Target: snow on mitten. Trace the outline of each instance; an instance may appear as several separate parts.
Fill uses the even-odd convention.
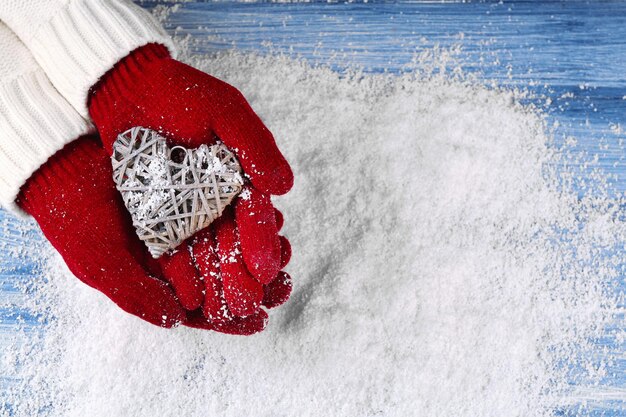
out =
[[[111,161],[96,137],[82,137],[69,144],[54,155],[34,173],[21,190],[17,203],[36,220],[45,236],[60,254],[74,275],[88,285],[102,292],[125,311],[158,326],[171,327],[178,323],[199,328],[234,334],[251,334],[263,330],[268,316],[262,309],[248,317],[227,320],[216,324],[199,318],[201,310],[185,311],[184,306],[197,308],[202,301],[203,287],[199,276],[191,261],[190,253],[182,251],[155,261],[135,234],[130,217],[112,180]],[[189,288],[187,284],[197,282],[197,288]]]
[[[34,217],[46,237],[60,254],[73,274],[86,284],[102,292],[125,311],[158,326],[171,327],[185,318],[184,311],[168,285],[150,274],[137,251],[138,240],[130,223],[130,219],[111,178],[111,165],[109,159],[97,142],[97,138],[84,137],[71,143],[51,157],[45,164],[36,171],[22,188],[17,201],[22,208]]]
[[[199,232],[190,251],[204,255],[195,257],[196,266],[206,282],[210,281],[208,274],[215,274],[222,284],[222,290],[230,314],[241,317],[255,314],[267,298],[264,286],[273,282],[278,276],[284,256],[276,222],[276,216],[269,195],[286,193],[293,186],[293,175],[290,167],[278,149],[273,137],[239,91],[228,84],[198,70],[171,58],[165,47],[157,44],[149,44],[132,52],[107,73],[92,90],[89,102],[89,111],[100,133],[106,149],[110,154],[117,135],[135,126],[141,126],[158,131],[174,145],[194,148],[204,144],[213,144],[219,139],[235,153],[250,183],[237,201],[233,215],[226,215],[217,223],[211,236]],[[205,313],[220,302],[214,292],[207,289],[204,302]],[[210,265],[205,264],[209,247],[216,251],[217,260]],[[281,278],[283,294],[292,285]],[[178,250],[187,250],[184,243]]]

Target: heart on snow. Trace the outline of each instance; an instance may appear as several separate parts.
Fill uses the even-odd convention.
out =
[[[242,190],[243,181],[241,168],[233,153],[221,142],[211,146],[203,145],[193,150],[178,146],[169,148],[165,138],[153,130],[142,127],[134,127],[117,136],[113,146],[112,160],[114,181],[132,218],[138,236],[147,246],[152,256],[157,259],[166,251],[174,248],[198,231],[204,228],[221,215],[224,209]]]

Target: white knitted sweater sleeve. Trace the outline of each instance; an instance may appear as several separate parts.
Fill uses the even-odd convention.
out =
[[[13,32],[0,21],[0,204],[18,214],[24,214],[14,202],[22,186],[37,169],[66,144],[91,131],[91,126],[59,93],[52,85],[43,70],[36,62],[28,50]]]
[[[89,90],[100,78],[120,60],[134,50],[148,43],[162,43],[174,54],[173,44],[162,28],[149,13],[134,4],[129,0],[0,0],[0,18],[15,32],[31,51],[36,60],[44,70],[52,83],[80,114],[88,118],[87,101]]]

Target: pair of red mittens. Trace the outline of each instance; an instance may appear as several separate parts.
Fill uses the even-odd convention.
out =
[[[264,328],[268,316],[262,307],[272,308],[286,301],[291,290],[291,279],[282,271],[292,253],[287,239],[278,235],[283,219],[271,204],[270,195],[285,194],[293,184],[293,174],[270,133],[237,89],[219,80],[173,59],[162,45],[150,44],[135,51],[121,61],[94,86],[89,103],[90,113],[100,133],[101,144],[93,137],[79,139],[56,154],[34,174],[23,189],[17,202],[38,221],[44,233],[77,277],[105,294],[126,311],[159,326],[169,327],[177,323],[235,334],[252,334]],[[130,217],[113,183],[110,159],[112,145],[118,134],[135,126],[143,126],[157,131],[174,144],[191,148],[221,140],[236,154],[249,181],[243,193],[229,209],[212,225],[179,247],[175,253],[153,260],[135,234]]]

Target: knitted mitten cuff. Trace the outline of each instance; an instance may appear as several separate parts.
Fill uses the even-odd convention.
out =
[[[119,62],[93,86],[88,102],[91,117],[100,130],[101,138],[106,150],[111,154],[113,142],[117,135],[127,128],[132,127],[133,123],[128,126],[124,126],[134,119],[136,125],[142,125],[141,117],[137,116],[132,110],[133,106],[141,107],[142,100],[150,100],[148,93],[155,91],[150,81],[154,73],[160,71],[160,62],[171,57],[167,48],[160,44],[151,43],[133,51]],[[166,90],[167,86],[161,86]],[[160,93],[165,90],[158,90]]]

